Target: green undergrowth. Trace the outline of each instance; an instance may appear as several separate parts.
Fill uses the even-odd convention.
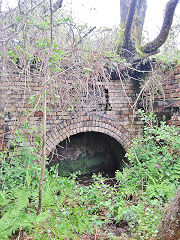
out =
[[[38,195],[39,165],[34,163],[33,158],[27,158],[24,150],[24,159],[18,157],[5,161],[5,156],[1,154],[0,203],[0,239],[35,239],[74,239],[72,240],[90,238],[96,235],[98,239],[153,239],[157,236],[158,225],[161,219],[164,209],[173,197],[179,184],[180,168],[178,150],[180,146],[180,141],[178,136],[179,132],[178,128],[171,127],[162,122],[158,126],[154,115],[147,116],[142,113],[142,117],[145,122],[144,137],[134,139],[131,147],[126,155],[130,164],[124,166],[123,172],[117,171],[116,176],[117,183],[112,186],[106,183],[105,179],[100,175],[93,175],[93,183],[88,186],[80,185],[76,180],[76,175],[67,178],[58,176],[58,171],[54,168],[50,172],[46,171],[44,179],[43,192],[42,213],[37,217]],[[128,231],[124,231],[124,235],[118,236],[108,226],[113,223],[115,227],[121,222],[126,222],[128,226]]]

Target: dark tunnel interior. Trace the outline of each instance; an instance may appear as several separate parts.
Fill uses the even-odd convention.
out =
[[[69,138],[58,144],[54,152],[49,155],[49,160],[48,169],[52,166],[58,166],[58,171],[60,176],[68,176],[72,173],[76,173],[79,175],[98,173],[111,174],[115,173],[116,170],[121,170],[125,159],[125,151],[120,143],[113,138],[105,134],[97,132],[85,132],[74,135]]]

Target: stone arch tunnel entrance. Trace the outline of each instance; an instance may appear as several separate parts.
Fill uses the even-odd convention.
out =
[[[58,167],[59,174],[62,176],[68,176],[72,173],[77,173],[80,175],[97,173],[110,174],[114,174],[117,169],[122,169],[124,159],[125,151],[121,144],[118,141],[106,134],[98,132],[82,132],[71,136],[58,144],[53,152],[49,154],[49,167],[54,166],[54,165]]]

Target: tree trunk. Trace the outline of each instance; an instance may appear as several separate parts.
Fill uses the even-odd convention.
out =
[[[164,213],[163,217],[159,226],[159,230],[158,235],[160,240],[176,240],[180,239],[180,185],[179,187],[175,195],[175,196],[170,202]]]
[[[147,0],[121,0],[120,3],[121,23],[122,28],[124,28],[124,39],[123,43],[122,48],[118,48],[118,53],[121,57],[125,58],[128,62],[132,62],[132,59],[136,56],[138,52],[140,52],[141,45],[142,31],[144,23],[145,15],[147,6],[146,1]]]
[[[0,13],[1,15],[2,7],[2,0],[0,0]]]
[[[123,43],[121,42],[117,48],[117,53],[129,63],[135,63],[140,61],[145,58],[149,57],[149,56],[157,53],[159,48],[161,47],[167,38],[171,27],[175,10],[179,0],[169,0],[167,3],[164,18],[163,24],[159,34],[154,40],[148,43],[143,47],[141,42],[142,38],[142,33],[144,22],[147,7],[146,0],[120,0],[121,25],[124,30],[124,34]]]
[[[173,21],[173,18],[176,7],[179,1],[180,0],[169,0],[166,6],[165,14],[163,24],[159,34],[155,39],[147,44],[143,47],[142,46],[142,51],[145,53],[152,53],[158,50],[163,44],[167,38]]]

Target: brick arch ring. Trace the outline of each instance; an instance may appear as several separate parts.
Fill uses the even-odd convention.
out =
[[[110,119],[106,117],[99,116],[95,115],[97,116],[83,116],[79,117],[69,120],[62,120],[62,121],[47,132],[47,139],[46,143],[47,155],[54,151],[54,150],[59,143],[73,135],[84,132],[97,132],[101,133],[106,134],[115,139],[120,143],[125,150],[127,150],[131,142],[130,139],[130,133],[126,130],[118,123],[117,124],[115,120]]]

